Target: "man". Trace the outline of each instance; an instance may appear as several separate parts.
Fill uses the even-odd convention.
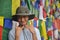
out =
[[[19,24],[15,29],[15,30],[12,29],[9,33],[9,40],[41,40],[40,33],[38,29],[33,27],[33,23],[32,25],[27,25],[28,20],[33,19],[35,15],[30,13],[27,7],[20,6],[22,7],[17,8],[16,13],[17,14],[12,17],[12,20],[19,22]]]

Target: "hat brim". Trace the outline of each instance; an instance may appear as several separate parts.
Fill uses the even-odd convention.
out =
[[[17,21],[19,20],[17,20],[19,16],[28,16],[30,21],[32,19],[36,16],[33,14],[19,14],[21,15],[17,14],[12,16],[12,20]]]

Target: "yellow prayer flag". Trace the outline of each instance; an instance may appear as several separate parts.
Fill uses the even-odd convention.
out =
[[[4,27],[3,26],[4,22],[4,17],[2,16],[0,16],[0,26]]]
[[[46,29],[45,21],[42,21],[41,25],[42,27],[42,36],[43,36],[45,40],[48,39]]]
[[[60,3],[59,4],[58,2],[57,7],[60,8]]]
[[[16,11],[16,10],[20,5],[20,0],[12,0],[12,15],[15,15]]]
[[[54,20],[54,16],[52,14],[52,20]]]
[[[37,0],[32,0],[30,1],[35,2]]]
[[[53,6],[54,10],[56,7],[54,3]]]
[[[30,20],[30,25],[33,25],[33,20]]]
[[[48,0],[46,0],[46,7],[48,7],[49,3],[48,4]]]

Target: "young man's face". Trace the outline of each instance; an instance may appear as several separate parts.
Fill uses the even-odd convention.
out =
[[[20,16],[18,20],[18,21],[22,23],[22,25],[26,25],[29,18],[28,16]]]

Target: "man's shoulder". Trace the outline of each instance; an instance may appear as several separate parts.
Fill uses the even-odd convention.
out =
[[[34,28],[36,33],[37,39],[40,40],[41,40],[40,32],[38,28]]]
[[[36,34],[40,34],[40,32],[38,28],[34,28],[36,33]]]
[[[15,30],[11,29],[9,32],[9,34],[13,34],[11,35],[15,34]]]
[[[35,27],[34,26],[35,31],[39,31],[39,29]]]

